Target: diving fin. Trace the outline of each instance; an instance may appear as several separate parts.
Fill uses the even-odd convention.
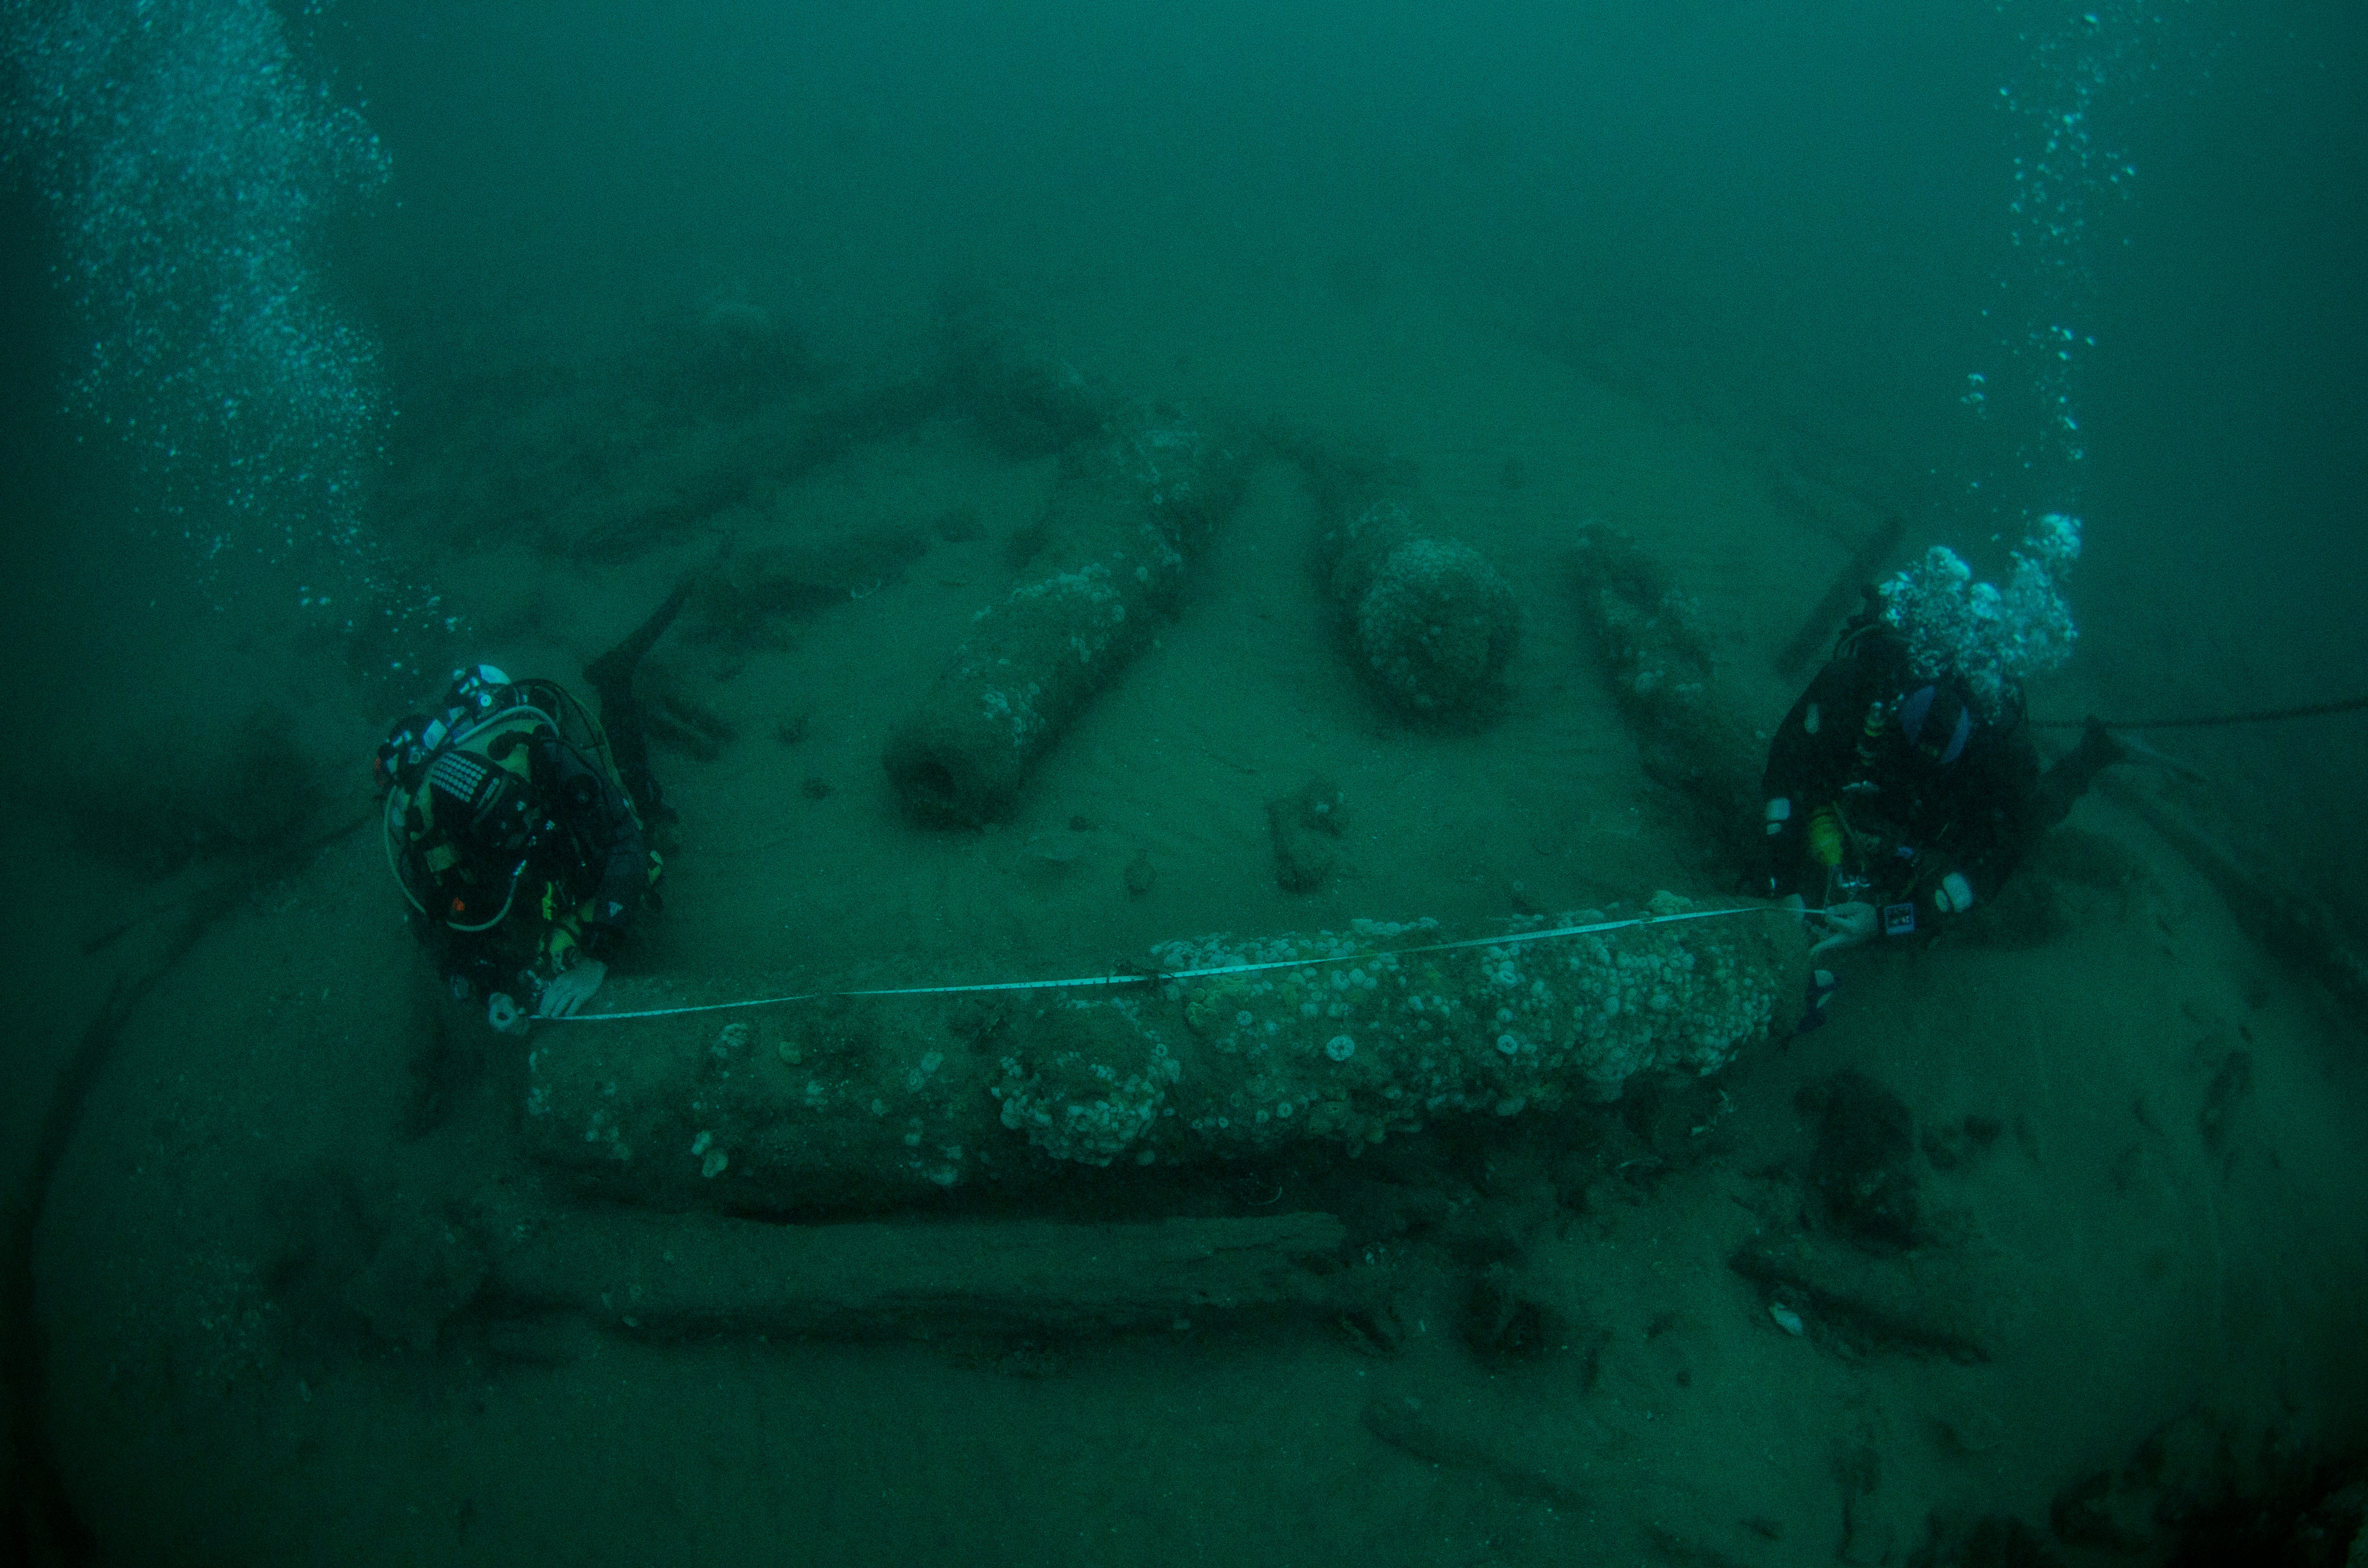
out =
[[[2178,759],[2125,733],[2116,732],[2112,737],[2117,744],[2121,754],[2116,760],[2124,764],[2162,767],[2191,782],[2203,782],[2203,777],[2198,770]]]
[[[586,668],[586,677],[605,702],[631,700],[632,679],[640,663],[677,618],[689,599],[696,578],[685,578],[657,609],[620,642],[591,662]]]

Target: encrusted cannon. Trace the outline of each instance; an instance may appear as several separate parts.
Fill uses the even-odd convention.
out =
[[[656,1016],[546,1026],[529,1052],[524,1127],[534,1153],[619,1195],[663,1204],[780,1213],[882,1210],[944,1188],[1021,1190],[1086,1166],[1179,1167],[1269,1160],[1322,1147],[1348,1156],[1443,1118],[1513,1115],[1569,1101],[1612,1099],[1639,1073],[1712,1074],[1773,1028],[1787,1027],[1806,977],[1798,923],[1767,908],[1697,910],[1664,892],[1645,916],[1611,920],[1596,912],[1516,923],[1495,936],[1448,942],[1433,922],[1357,923],[1350,932],[1168,942],[1155,949],[1151,972],[1041,990],[804,998],[761,1010],[669,1012],[650,994],[620,995]]]
[[[1065,452],[1046,515],[1035,529],[1030,577],[982,612],[947,668],[890,736],[882,761],[907,810],[928,821],[972,826],[1008,815],[1028,777],[1069,723],[1149,640],[1159,615],[1172,608],[1190,560],[1240,500],[1248,460],[1180,420],[1144,415],[1116,422],[1110,433]]]
[[[1437,535],[1395,500],[1381,498],[1358,506],[1324,532],[1323,545],[1327,583],[1347,620],[1346,628],[1363,674],[1393,704],[1424,719],[1468,722],[1488,715],[1501,701],[1502,673],[1520,639],[1520,613],[1512,590],[1490,562],[1469,544]]]

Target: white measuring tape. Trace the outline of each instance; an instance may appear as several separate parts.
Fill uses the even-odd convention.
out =
[[[1356,961],[1384,956],[1402,957],[1481,947],[1505,947],[1647,926],[1662,926],[1765,912],[1794,914],[1780,904],[1739,906],[1657,916],[1647,916],[1403,948],[1166,971],[939,986],[823,991],[702,1005],[537,1019],[539,1023],[585,1023],[655,1018],[838,998],[869,998],[1126,986]]]

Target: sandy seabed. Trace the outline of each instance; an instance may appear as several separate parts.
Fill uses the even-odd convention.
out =
[[[1503,1158],[1465,1170],[1450,1203],[1522,1244],[1522,1273],[1570,1340],[1517,1363],[1476,1359],[1452,1324],[1452,1298],[1411,1298],[1395,1355],[1327,1326],[1211,1326],[1078,1344],[656,1342],[588,1333],[564,1358],[521,1363],[457,1333],[428,1345],[346,1344],[311,1333],[280,1288],[291,1210],[336,1178],[432,1194],[514,1161],[498,1113],[424,1116],[420,1057],[435,1008],[372,831],[344,837],[210,926],[131,1013],[55,1178],[36,1255],[51,1439],[76,1506],[120,1562],[1905,1562],[1939,1517],[2015,1516],[2037,1528],[2084,1477],[2100,1517],[2142,1519],[2153,1495],[2127,1467],[2144,1441],[2258,1474],[2279,1456],[2357,1449],[2368,1404],[2368,1067],[2354,1026],[2245,941],[2211,890],[2136,822],[2093,797],[2072,818],[2145,869],[2043,945],[1854,955],[1827,1028],[1748,1052],[1721,1080],[1702,1157],[1556,1188],[1536,1131],[1506,1125]],[[1687,426],[1484,328],[1397,317],[1251,319],[1108,314],[1066,348],[1117,382],[1210,413],[1375,434],[1415,464],[1426,494],[1516,585],[1527,622],[1506,712],[1481,733],[1433,734],[1392,719],[1356,678],[1307,559],[1307,496],[1270,467],[1200,567],[1190,602],[1041,769],[1016,819],[978,833],[932,832],[903,817],[878,761],[885,733],[1008,577],[999,542],[1042,505],[1053,464],[1000,462],[951,424],[859,451],[778,497],[781,529],[979,509],[985,538],[936,544],[898,580],[799,622],[785,647],[732,657],[672,642],[657,656],[740,732],[716,762],[660,759],[675,808],[666,903],[618,984],[754,994],[811,983],[925,983],[1102,971],[1167,937],[1435,916],[1453,926],[1679,892],[1716,893],[1598,678],[1565,565],[1573,530],[1590,518],[1629,530],[1699,599],[1729,702],[1771,726],[1793,695],[1768,665],[1853,542],[1772,494],[1768,464],[1794,439]],[[1795,1096],[1845,1067],[1885,1085],[1928,1133],[1980,1123],[1998,1136],[1918,1168],[1937,1269],[1953,1270],[1988,1335],[1983,1362],[1855,1347],[1815,1321],[1790,1334],[1728,1259],[1792,1203],[1816,1130]],[[601,569],[492,543],[447,561],[447,592],[507,637],[483,653],[569,681],[699,550]],[[169,918],[85,956],[81,940],[148,900],[30,826],[19,874],[70,893],[8,933],[20,991],[60,1061],[116,977],[155,966]],[[1343,869],[1317,894],[1275,887],[1263,804],[1315,775],[1343,791]],[[362,767],[383,716],[326,700],[302,710],[311,740],[356,758],[324,821],[369,808]],[[299,654],[265,649],[242,667],[297,678]],[[1131,895],[1125,869],[1147,856],[1152,891]]]

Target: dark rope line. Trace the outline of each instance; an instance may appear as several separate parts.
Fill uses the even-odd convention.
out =
[[[271,852],[256,866],[233,874],[152,914],[180,913],[183,917],[144,967],[118,976],[99,1010],[65,1059],[43,1115],[27,1185],[0,1228],[0,1381],[6,1383],[5,1417],[14,1454],[7,1493],[0,1505],[0,1562],[53,1562],[74,1568],[103,1561],[98,1539],[76,1513],[50,1441],[47,1422],[46,1336],[36,1314],[38,1235],[54,1177],[80,1127],[85,1104],[142,1005],[215,925],[256,892],[292,874],[310,858],[378,819],[374,810],[345,824]]]
[[[2218,727],[2342,713],[2368,709],[2368,693],[2345,699],[2272,710],[2203,717],[2131,722],[2101,721],[2107,730],[2156,730]],[[2034,728],[2072,729],[2085,727],[2087,720],[2032,720]]]

